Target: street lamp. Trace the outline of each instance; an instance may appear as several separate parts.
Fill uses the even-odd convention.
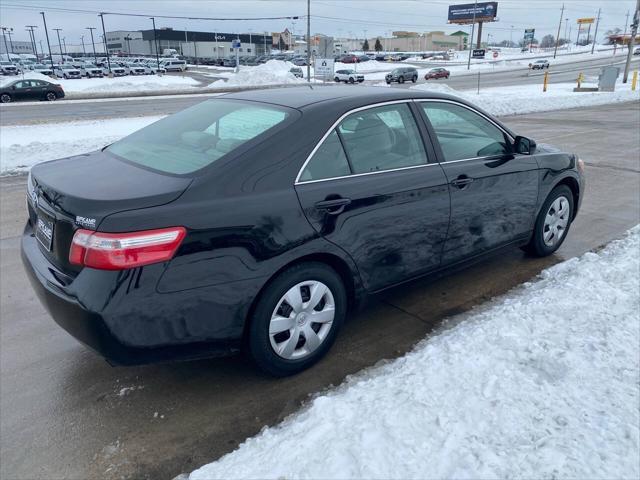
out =
[[[128,35],[123,38],[127,41],[127,48],[129,57],[131,55],[130,42],[131,38],[130,35],[126,34]]]
[[[61,58],[61,63],[64,63],[64,60],[62,54],[62,44],[60,39],[60,35],[59,33],[62,29],[57,28],[51,29],[55,31],[56,31],[58,40],[59,52],[59,54]]]
[[[81,35],[81,40],[83,51],[83,57],[86,57],[86,51],[84,41],[84,35]]]
[[[93,49],[94,56],[94,60],[96,64],[98,63],[97,60],[97,56],[96,52],[94,39],[93,32],[96,28],[94,27],[85,27],[85,29],[89,30],[91,34],[92,49]]]

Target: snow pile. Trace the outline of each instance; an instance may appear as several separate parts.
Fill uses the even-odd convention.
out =
[[[549,84],[546,92],[542,92],[542,85],[529,85],[486,88],[481,87],[479,95],[472,90],[466,91],[458,91],[442,83],[426,83],[410,87],[413,89],[432,92],[441,92],[451,94],[466,100],[497,116],[521,114],[544,111],[593,106],[606,104],[640,100],[640,90],[632,91],[630,82],[626,84],[618,83],[615,92],[573,92],[576,83],[565,83]]]
[[[189,480],[224,478],[636,478],[640,477],[639,457],[640,307],[640,227],[635,227],[627,236],[597,253],[588,253],[545,270],[538,279],[480,311],[470,313],[452,327],[422,342],[410,354],[351,379],[338,390],[315,398],[305,410],[242,444],[236,451],[190,474]]]
[[[153,91],[165,90],[173,88],[190,88],[199,86],[199,82],[188,76],[176,75],[150,75],[128,76],[109,78],[108,77],[98,78],[64,79],[52,78],[36,72],[27,72],[24,76],[25,79],[38,79],[62,85],[65,93],[121,92],[130,92]],[[10,81],[24,78],[21,76],[11,77]]]
[[[129,118],[113,120],[103,120],[68,122],[36,125],[3,126],[0,130],[0,175],[21,172],[40,162],[89,152],[101,148],[158,120],[163,117],[151,117]]]
[[[271,60],[265,63],[255,66],[241,67],[238,73],[234,75],[229,75],[229,79],[226,81],[221,80],[211,83],[209,87],[248,86],[257,85],[277,85],[282,84],[305,83],[306,79],[296,78],[290,71],[293,65],[288,62],[276,60]]]

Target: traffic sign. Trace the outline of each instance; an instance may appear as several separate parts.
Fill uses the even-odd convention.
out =
[[[320,78],[327,79],[332,79],[334,74],[334,58],[316,58],[315,62],[314,67],[315,76]]]
[[[484,59],[485,57],[485,49],[473,49],[472,52],[472,58],[480,58]]]
[[[232,48],[237,49],[241,48],[241,43],[239,39],[235,39],[233,40],[232,41]]]
[[[497,58],[498,57],[498,53],[499,52],[495,51],[493,53],[493,58]]]

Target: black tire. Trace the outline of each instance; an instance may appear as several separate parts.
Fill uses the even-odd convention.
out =
[[[0,96],[0,103],[10,103],[12,100],[12,98],[10,94],[5,93],[1,95]]]
[[[335,82],[339,83],[340,81],[339,77],[336,76],[334,79]]]
[[[353,84],[355,82],[353,78],[351,76],[348,81],[349,84]]]
[[[417,77],[418,79],[417,75],[414,75],[412,78],[412,83],[416,83],[417,81]]]
[[[57,99],[57,95],[53,91],[52,93],[51,91],[46,93],[45,98],[48,101],[54,101]]]
[[[386,81],[386,82],[389,86],[392,82],[390,81]]]
[[[308,368],[318,361],[327,353],[334,341],[345,318],[347,310],[347,294],[340,276],[331,268],[323,263],[309,262],[293,266],[280,274],[262,292],[251,317],[248,333],[248,351],[255,364],[262,370],[271,375],[278,377],[282,377],[295,374]],[[285,293],[292,287],[301,282],[315,279],[325,284],[331,291],[335,304],[335,312],[332,325],[323,342],[312,353],[305,357],[297,360],[286,359],[277,354],[272,347],[269,334],[269,327],[272,313]]]
[[[533,234],[528,244],[523,248],[526,252],[536,256],[542,257],[550,255],[556,251],[564,242],[569,232],[574,213],[574,200],[572,191],[567,185],[559,185],[551,191],[541,208],[535,223]],[[568,222],[563,234],[559,241],[551,246],[547,245],[544,241],[545,224],[545,218],[553,202],[561,196],[567,198],[569,206]]]
[[[403,82],[404,84],[405,80],[403,76],[400,76],[398,79],[398,83],[402,84]]]

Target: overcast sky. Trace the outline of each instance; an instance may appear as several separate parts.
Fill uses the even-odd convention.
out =
[[[41,0],[3,0],[0,4],[0,21],[2,26],[14,28],[13,40],[29,40],[24,25],[37,25],[36,40],[44,39],[44,30],[40,11],[45,11],[51,38],[53,28],[61,28],[67,45],[80,44],[80,36],[89,34],[83,27],[97,27],[100,34],[101,28],[97,15],[99,11],[142,14],[142,17],[108,15],[104,16],[106,31],[151,29],[150,15],[214,17],[221,18],[240,17],[244,18],[300,16],[298,20],[279,19],[230,21],[156,18],[156,26],[201,31],[213,31],[230,33],[271,32],[294,28],[296,34],[306,33],[306,0]],[[460,28],[447,24],[447,12],[449,4],[472,3],[474,1],[424,0],[311,0],[311,32],[338,36],[363,37],[383,36],[397,30],[424,31],[442,30],[452,32]],[[595,17],[600,6],[602,10],[598,37],[607,30],[617,27],[624,29],[625,14],[635,8],[635,0],[500,0],[498,4],[498,21],[484,26],[483,41],[491,34],[491,41],[509,39],[513,28],[513,41],[520,40],[525,28],[535,28],[537,39],[549,33],[556,34],[563,2],[565,7],[562,24],[561,37],[565,35],[565,26],[569,26],[574,42],[577,31],[576,19],[582,17]]]

